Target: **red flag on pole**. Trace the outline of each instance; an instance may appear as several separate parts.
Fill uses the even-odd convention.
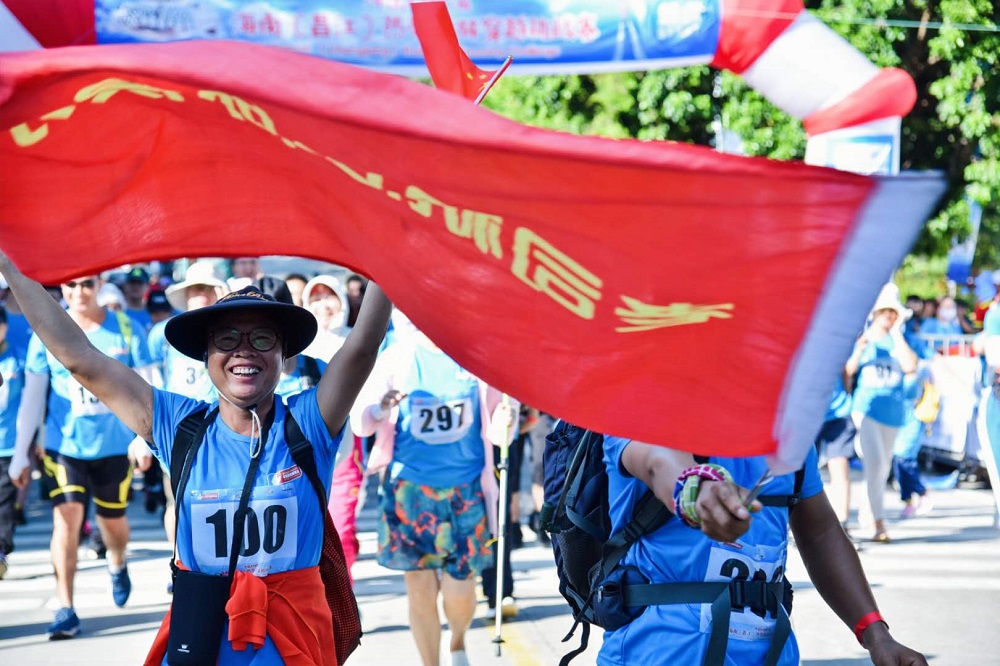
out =
[[[937,175],[872,178],[799,164],[719,154],[706,147],[577,136],[525,126],[412,81],[274,48],[236,42],[187,42],[60,48],[0,56],[0,245],[28,275],[45,282],[58,282],[128,263],[176,257],[283,255],[310,257],[348,266],[375,278],[413,322],[467,370],[529,404],[594,430],[724,456],[777,453],[775,471],[795,469],[806,456],[825,412],[833,382],[881,285],[903,256],[945,187]]]
[[[496,72],[478,68],[460,46],[446,3],[439,1],[432,2],[416,2],[411,4],[414,22],[414,28],[422,48],[430,75],[437,88],[461,95],[471,100],[476,100],[484,88],[493,78]]]

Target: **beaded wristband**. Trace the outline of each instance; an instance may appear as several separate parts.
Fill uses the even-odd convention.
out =
[[[719,465],[707,463],[685,469],[678,478],[673,493],[676,514],[687,525],[695,529],[700,529],[700,520],[696,514],[695,507],[701,480],[731,482],[732,478],[728,470]]]

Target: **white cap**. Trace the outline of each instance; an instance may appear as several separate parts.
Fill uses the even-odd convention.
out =
[[[222,298],[228,291],[227,285],[218,275],[214,262],[207,260],[199,260],[187,268],[184,281],[168,286],[165,292],[168,300],[173,308],[179,311],[187,311],[186,289],[191,286],[200,285],[215,287],[218,298]]]
[[[900,300],[900,292],[898,286],[891,282],[885,284],[882,288],[871,310],[871,314],[886,309],[892,310],[896,311],[899,316],[906,320],[912,316],[913,312],[902,304]]]
[[[2,274],[0,274],[0,290],[4,290],[9,288],[9,286],[6,280]]]
[[[341,303],[341,311],[337,318],[330,324],[329,329],[337,329],[346,324],[348,318],[349,306],[345,289],[338,279],[330,275],[321,274],[316,276],[307,282],[303,289],[302,296],[302,303],[304,308],[309,309],[311,295],[314,289],[318,285],[323,285],[331,289]]]
[[[97,306],[106,307],[114,303],[118,303],[121,308],[124,308],[126,304],[124,296],[122,292],[117,286],[110,282],[105,282],[97,293],[96,300]]]

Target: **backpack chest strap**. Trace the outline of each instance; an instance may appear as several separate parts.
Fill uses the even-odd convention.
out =
[[[780,582],[769,582],[762,580],[735,579],[728,582],[702,582],[625,585],[622,590],[624,604],[629,607],[674,604],[711,604],[712,628],[703,666],[720,666],[724,663],[729,634],[730,612],[749,608],[758,613],[769,612],[777,619],[770,645],[763,666],[775,666],[786,641],[792,632],[788,612],[782,602],[790,585],[785,579]]]

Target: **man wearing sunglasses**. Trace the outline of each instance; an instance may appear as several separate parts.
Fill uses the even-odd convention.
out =
[[[106,547],[114,602],[119,608],[126,603],[132,588],[124,556],[130,533],[126,513],[132,469],[127,455],[129,444],[134,436],[129,427],[113,414],[108,403],[90,391],[57,356],[59,349],[50,347],[47,340],[35,334],[28,345],[24,394],[18,419],[16,451],[11,465],[11,477],[20,488],[28,483],[28,447],[41,419],[43,405],[46,409],[44,483],[53,507],[53,534],[50,546],[60,607],[48,631],[50,639],[72,638],[79,630],[80,623],[74,609],[74,587],[80,531],[89,498],[94,500],[100,534]],[[62,284],[62,294],[68,308],[64,313],[41,289],[31,292],[30,299],[37,299],[60,315],[61,326],[108,362],[118,361],[138,383],[145,382],[133,369],[148,372],[151,363],[144,334],[122,313],[114,313],[98,305],[97,294],[103,282],[97,275],[89,275]],[[19,301],[30,321],[30,303],[23,297]]]
[[[318,567],[324,543],[325,497],[317,497],[309,478],[329,479],[349,411],[372,368],[393,307],[377,285],[370,284],[358,322],[316,386],[286,400],[274,397],[284,360],[306,349],[318,329],[313,314],[296,306],[278,302],[251,286],[222,298],[217,304],[175,316],[166,326],[166,339],[183,354],[203,360],[220,399],[216,406],[151,387],[128,368],[96,350],[76,327],[67,326],[66,315],[0,251],[0,264],[36,333],[73,373],[74,378],[151,445],[158,458],[169,468],[180,425],[197,413],[199,446],[185,461],[184,488],[178,490],[177,559],[173,604],[146,663],[161,664],[167,651],[213,648],[216,653],[190,663],[281,663],[305,655],[311,663],[331,663],[331,652],[349,651],[355,642],[334,646],[334,622]],[[224,592],[236,614],[220,618],[219,630],[195,643],[176,644],[170,636],[181,630],[197,632],[208,620],[204,608],[190,600],[209,587],[216,596],[218,575],[226,576]],[[298,466],[285,438],[288,423],[296,424],[311,445],[315,474]],[[264,629],[253,619],[266,612]],[[228,636],[238,636],[238,646]]]

